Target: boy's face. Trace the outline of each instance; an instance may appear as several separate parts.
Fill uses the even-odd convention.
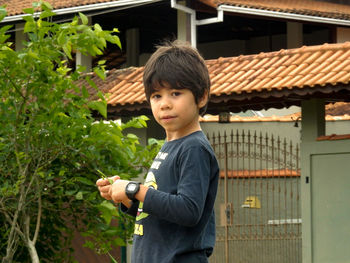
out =
[[[165,130],[168,142],[185,136],[193,132],[200,130],[199,119],[199,109],[206,104],[207,97],[205,95],[196,105],[195,99],[191,91],[187,89],[173,89],[166,83],[161,87],[157,88],[156,91],[151,94],[150,101],[152,112],[156,120]]]

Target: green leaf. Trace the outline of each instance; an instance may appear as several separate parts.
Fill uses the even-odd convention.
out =
[[[118,237],[114,239],[113,240],[113,245],[117,247],[125,246],[126,244],[124,240],[122,238]]]
[[[100,90],[99,92],[98,90],[97,95],[102,101],[106,101],[104,96],[102,92]]]
[[[75,177],[76,180],[81,183],[88,185],[95,185],[95,182],[93,182],[90,180],[86,178],[82,177]]]
[[[59,45],[64,45],[66,42],[66,34],[65,32],[61,32],[58,34],[57,41]]]
[[[4,26],[0,28],[0,43],[4,43],[10,36],[11,35],[5,35],[8,30],[12,28],[12,25],[6,25],[8,26]]]
[[[106,78],[105,71],[100,68],[96,67],[95,66],[94,71],[98,77],[99,77],[103,80],[106,80],[104,79]]]
[[[90,109],[98,111],[104,118],[107,118],[107,103],[104,101],[92,101],[88,103],[88,105]]]
[[[116,229],[110,229],[106,231],[105,230],[105,234],[109,236],[116,236],[118,234],[118,230]]]
[[[23,17],[24,20],[28,20],[27,21],[25,24],[23,31],[24,33],[33,32],[36,28],[34,20],[32,17]]]
[[[32,5],[33,8],[39,8],[41,5],[41,3],[39,2],[33,2]]]
[[[109,257],[110,256],[112,263],[118,263],[109,252],[108,253]]]
[[[131,133],[127,134],[127,138],[134,140],[138,140],[138,137],[134,134],[129,134]]]
[[[83,86],[82,89],[82,94],[84,98],[88,98],[89,96],[89,94],[85,86]]]
[[[92,45],[93,54],[96,55],[102,55],[103,53],[100,48],[95,45]],[[102,46],[105,47],[105,45]],[[102,79],[104,79],[103,77]]]
[[[117,36],[113,36],[113,42],[112,43],[116,44],[121,50],[122,46],[122,45],[119,37]]]
[[[46,11],[54,9],[53,8],[50,4],[50,3],[44,1],[44,2],[41,3],[41,5],[42,9]]]
[[[68,41],[68,43],[65,43],[62,47],[62,48],[64,52],[70,60],[71,58],[72,60],[71,49],[71,45]]]
[[[58,115],[56,116],[64,117],[65,118],[69,118],[69,116],[62,112],[60,112],[56,114]]]
[[[101,205],[97,208],[99,209],[101,213],[101,217],[103,218],[107,225],[109,225],[111,222],[113,215],[116,215],[117,212],[115,206],[110,203],[110,202],[105,201],[101,203]]]
[[[70,191],[66,191],[65,194],[70,196],[75,194],[76,192],[76,190],[68,190]]]
[[[23,12],[27,14],[34,14],[35,11],[34,8],[26,8],[22,10],[24,11]]]
[[[93,82],[89,76],[88,75],[85,79],[91,87],[92,87],[96,90],[98,90],[98,88],[94,82]]]
[[[75,196],[77,200],[82,200],[83,199],[83,195],[82,191],[79,191]]]
[[[6,17],[7,13],[6,9],[2,7],[0,7],[0,21],[1,21]]]
[[[83,24],[83,25],[87,25],[88,24],[88,20],[87,16],[86,16],[82,13],[79,12],[79,15],[81,20]]]
[[[33,58],[37,60],[40,60],[39,56],[37,56],[39,55],[29,50],[28,52],[28,56]]]
[[[51,17],[55,15],[55,13],[50,10],[47,10],[43,11],[40,15],[40,19],[44,19],[48,17]]]
[[[149,120],[149,117],[145,116],[146,115],[142,115],[138,117],[138,118],[142,120],[147,121]]]
[[[116,210],[116,207],[110,202],[105,200],[97,206],[99,207],[97,208],[101,209],[105,209],[109,211],[113,214],[115,214]]]
[[[94,27],[95,31],[100,32],[102,32],[103,31],[100,25],[96,23],[95,25],[94,23]]]

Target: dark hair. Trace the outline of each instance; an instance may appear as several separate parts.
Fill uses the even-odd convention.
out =
[[[209,100],[210,92],[210,80],[208,70],[204,60],[197,50],[187,43],[179,41],[175,41],[173,42],[168,42],[161,46],[158,46],[157,49],[150,58],[146,64],[144,69],[143,82],[147,100],[149,103],[151,94],[156,90],[156,87],[162,86],[166,83],[175,89],[187,89],[191,91],[194,96],[196,104],[204,96],[207,91]],[[200,115],[204,114],[206,110],[208,102],[207,104],[199,110]]]

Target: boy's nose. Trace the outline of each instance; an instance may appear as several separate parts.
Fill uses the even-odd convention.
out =
[[[167,98],[163,98],[161,101],[160,108],[164,110],[165,109],[169,109],[171,107],[171,103],[170,102]]]

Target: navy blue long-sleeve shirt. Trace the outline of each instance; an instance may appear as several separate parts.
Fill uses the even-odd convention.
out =
[[[153,262],[157,263],[186,262],[207,262],[207,258],[212,252],[215,242],[215,224],[214,205],[217,189],[219,173],[218,164],[210,144],[202,132],[198,131],[179,139],[165,143],[156,157],[148,173],[144,184],[150,187],[143,203],[135,203],[128,211],[132,213],[138,204],[135,227],[132,256],[132,263],[148,263]]]

